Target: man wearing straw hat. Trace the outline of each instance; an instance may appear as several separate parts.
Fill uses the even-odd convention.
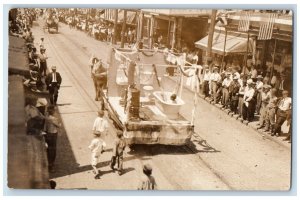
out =
[[[271,86],[269,85],[263,85],[263,88],[261,94],[261,105],[260,112],[259,127],[256,129],[260,129],[263,128],[266,123],[267,113],[267,106],[269,103],[271,95],[270,92]]]
[[[219,69],[216,65],[214,68],[213,66],[213,72],[210,77],[211,85],[211,92],[215,105],[217,102],[217,94],[218,84],[221,80],[221,77],[219,73]]]
[[[254,94],[255,92],[254,87],[255,83],[251,80],[253,79],[248,79],[250,80],[247,80],[248,89],[245,91],[244,96],[244,102],[242,110],[243,114],[243,120],[248,120],[250,123],[253,120],[252,115],[254,103]]]

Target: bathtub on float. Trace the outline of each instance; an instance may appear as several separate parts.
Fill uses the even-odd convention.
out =
[[[177,96],[176,101],[176,103],[171,102],[170,98],[173,93],[171,92],[154,91],[153,94],[153,95],[155,98],[155,105],[170,119],[174,119],[178,118],[180,109],[185,103],[181,98]],[[164,94],[164,98],[163,96]]]

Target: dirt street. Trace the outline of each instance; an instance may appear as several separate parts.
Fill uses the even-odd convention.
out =
[[[198,149],[198,153],[192,153],[183,147],[161,146],[162,145],[146,146],[140,145],[133,152],[126,151],[124,164],[125,174],[121,176],[111,171],[109,167],[112,145],[115,138],[115,129],[110,122],[109,134],[105,138],[109,151],[102,155],[100,165],[102,173],[101,179],[95,181],[90,164],[90,154],[88,146],[92,138],[92,126],[100,103],[94,101],[95,93],[88,65],[89,58],[93,54],[107,61],[110,45],[89,37],[83,32],[72,29],[60,22],[59,34],[50,34],[42,30],[42,20],[34,25],[32,30],[37,42],[40,37],[44,37],[46,52],[50,58],[48,60],[48,66],[57,65],[57,71],[61,73],[63,81],[59,93],[58,108],[63,124],[58,140],[57,158],[55,167],[57,171],[50,176],[57,182],[57,189],[101,189],[106,190],[113,189],[136,190],[142,171],[142,165],[149,162],[153,168],[153,174],[158,184],[158,188],[164,190],[288,190],[290,183],[291,151],[290,146],[284,146],[264,138],[257,132],[232,119],[200,98],[197,109],[195,129],[198,136],[192,138]],[[180,114],[190,120],[193,103],[193,94],[185,89],[182,96],[186,103]],[[170,80],[169,84],[170,88],[172,84]]]

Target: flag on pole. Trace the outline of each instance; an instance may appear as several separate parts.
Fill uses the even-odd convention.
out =
[[[245,32],[247,32],[249,29],[250,23],[250,19],[251,15],[249,11],[246,11],[241,13],[238,27],[238,31]]]
[[[269,13],[262,21],[260,25],[260,27],[258,37],[257,39],[260,40],[268,40],[272,39],[273,29],[275,21],[276,17],[277,19],[277,14],[275,13]]]

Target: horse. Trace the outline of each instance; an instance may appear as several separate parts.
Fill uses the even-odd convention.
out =
[[[103,90],[107,85],[107,69],[103,67],[103,65],[101,61],[100,61],[96,58],[94,58],[92,67],[91,74],[93,81],[95,90],[96,98],[95,96],[95,101],[102,101],[102,96]]]

